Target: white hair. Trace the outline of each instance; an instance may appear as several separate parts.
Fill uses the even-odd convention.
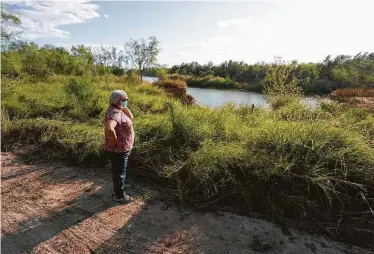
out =
[[[126,99],[128,98],[126,93],[122,90],[113,90],[111,94],[109,100],[109,104],[111,105],[116,104],[122,99]]]

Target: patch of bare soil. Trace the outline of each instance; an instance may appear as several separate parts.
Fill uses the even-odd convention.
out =
[[[262,220],[227,213],[221,216],[210,213],[201,213],[173,208],[165,209],[164,204],[155,198],[159,194],[144,185],[128,190],[136,199],[133,203],[119,204],[111,200],[112,187],[110,173],[102,170],[74,168],[55,163],[31,165],[27,164],[11,153],[2,153],[1,164],[2,226],[1,231],[2,239],[2,253],[369,253],[369,251],[331,241],[319,236],[310,235],[292,230],[285,233],[273,224]],[[150,197],[144,204],[144,196]]]
[[[369,109],[370,110],[374,112],[374,97],[353,97],[352,100],[356,106]]]

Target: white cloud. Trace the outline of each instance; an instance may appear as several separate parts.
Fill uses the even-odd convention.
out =
[[[218,22],[218,26],[224,28],[228,28],[232,26],[243,25],[249,25],[251,23],[252,19],[253,18],[249,17],[250,16],[246,17],[234,19],[227,20],[221,21]]]
[[[100,16],[97,11],[99,7],[98,5],[89,3],[88,1],[82,0],[78,1],[73,1],[69,2],[61,1],[62,2],[53,1],[35,2],[31,1],[15,2],[6,2],[10,5],[14,5],[15,11],[20,17],[22,22],[21,26],[23,31],[21,35],[24,39],[33,39],[49,37],[58,37],[62,38],[67,37],[71,34],[68,31],[60,29],[59,26],[73,24],[84,23],[93,18],[96,18]]]
[[[108,19],[109,16],[106,14],[105,13],[104,18]]]

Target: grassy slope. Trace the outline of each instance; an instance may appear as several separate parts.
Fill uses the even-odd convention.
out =
[[[126,85],[126,81],[114,78],[96,79],[93,83],[101,112],[94,117],[82,118],[82,114],[86,109],[65,92],[64,88],[67,78],[61,77],[52,81],[31,83],[3,81],[2,90],[2,134],[3,146],[8,147],[13,143],[19,141],[38,144],[41,154],[50,158],[67,158],[73,162],[103,165],[107,163],[102,151],[103,131],[102,121],[110,91],[123,88],[130,97],[129,106],[135,116],[136,144],[130,159],[131,173],[165,184],[180,201],[197,206],[233,206],[279,216],[296,217],[317,217],[323,220],[348,219],[365,216],[374,202],[374,116],[365,110],[349,108],[330,102],[325,102],[318,108],[313,110],[298,104],[292,104],[273,111],[244,107],[236,108],[230,105],[217,109],[193,106],[187,107],[167,97],[161,90],[150,85]]]

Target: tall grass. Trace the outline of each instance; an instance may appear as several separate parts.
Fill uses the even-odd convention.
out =
[[[130,174],[147,178],[151,181],[164,184],[179,201],[198,207],[218,207],[229,206],[247,211],[252,210],[275,216],[298,218],[312,217],[327,221],[354,221],[351,217],[365,217],[374,205],[374,117],[369,111],[349,107],[330,101],[323,102],[315,109],[301,106],[298,102],[288,103],[276,110],[227,105],[217,109],[196,106],[185,106],[165,94],[162,89],[149,85],[128,85],[125,80],[116,79],[105,83],[94,79],[87,84],[82,81],[72,81],[68,78],[51,85],[47,82],[14,84],[8,83],[3,86],[5,96],[2,101],[2,140],[6,148],[17,142],[31,143],[39,147],[39,154],[52,159],[67,159],[72,162],[105,165],[106,161],[102,148],[103,136],[102,118],[108,104],[107,100],[111,90],[122,89],[129,94],[129,106],[135,116],[136,143],[130,159]],[[100,114],[94,115],[84,122],[76,113],[76,98],[87,95],[81,94],[80,85],[93,87],[88,98],[97,98],[97,105],[101,110]]]

